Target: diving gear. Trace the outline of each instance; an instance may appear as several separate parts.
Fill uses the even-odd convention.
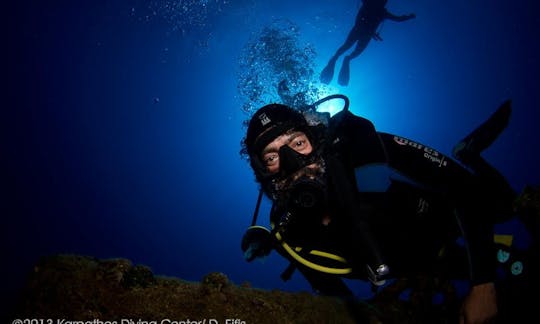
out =
[[[263,190],[261,189],[260,188],[257,200],[255,209],[253,214],[251,226],[255,226],[256,224],[257,219],[261,202],[263,195]]]
[[[481,125],[454,146],[452,153],[455,158],[466,164],[472,159],[492,144],[502,131],[507,127],[511,113],[511,101],[507,100]]]
[[[310,114],[311,118],[306,118],[303,122],[299,117],[299,113],[283,105],[269,105],[264,107],[257,113],[255,115],[260,117],[253,118],[250,124],[252,130],[247,132],[251,135],[246,136],[246,145],[250,153],[254,151],[250,147],[260,135],[270,128],[272,121],[268,122],[267,117],[265,110],[273,109],[282,110],[282,113],[278,112],[272,111],[271,115],[274,120],[275,125],[281,120],[283,123],[288,122],[284,117],[289,116],[293,121],[297,121],[298,125],[303,126],[305,121],[311,126],[315,126],[318,121],[327,125],[329,117],[325,115],[319,118],[320,113],[315,112]],[[343,99],[345,103],[343,110],[348,110],[349,102],[348,98],[343,95],[338,94],[328,96],[317,101],[309,107],[313,110],[320,104],[329,100],[338,99]],[[260,181],[262,177],[260,173],[266,173],[262,170],[266,169],[259,157],[252,155],[250,160],[256,174],[257,179]],[[255,226],[264,190],[260,188],[251,226]],[[260,125],[252,121],[258,119],[260,121]],[[266,115],[266,118],[262,115]]]
[[[385,264],[382,251],[377,238],[370,225],[365,219],[365,215],[372,212],[359,202],[355,183],[351,181],[344,164],[335,156],[329,156],[326,160],[328,172],[328,176],[331,180],[328,185],[339,205],[343,209],[344,215],[348,221],[346,230],[344,234],[349,241],[352,248],[347,257],[353,266],[354,269],[367,264],[372,269],[378,269],[380,265]]]
[[[390,268],[385,264],[381,264],[377,266],[375,270],[373,270],[368,264],[367,266],[368,278],[371,283],[376,286],[381,286],[385,284],[386,283],[386,279],[388,276],[390,272]]]
[[[300,221],[304,226],[309,224],[314,225],[321,222],[322,214],[326,209],[327,211],[325,162],[318,150],[307,155],[300,154],[287,146],[283,146],[280,150],[280,171],[278,176],[272,180],[269,189],[275,201],[285,209],[291,210],[296,216],[294,222]],[[299,215],[309,215],[309,219],[298,219]]]
[[[338,99],[342,99],[344,101],[344,105],[341,111],[348,111],[348,110],[350,103],[349,99],[347,96],[340,94],[333,94],[335,95],[330,95],[320,99],[313,103],[313,104],[309,106],[317,110],[317,106],[321,105],[321,104],[330,100]]]
[[[307,267],[314,270],[325,273],[339,275],[344,275],[351,274],[353,270],[347,263],[345,259],[338,255],[317,250],[309,250],[298,247],[292,247],[285,241],[279,232],[275,232],[275,236],[281,246],[294,260]],[[321,264],[308,260],[314,256],[321,258],[328,263],[332,263],[332,266],[321,265]]]
[[[309,236],[309,231],[316,228],[321,225],[326,211],[328,210],[326,192],[326,182],[323,176],[312,177],[308,175],[303,175],[296,179],[276,190],[276,207],[278,204],[282,207],[276,208],[284,211],[279,218],[277,222],[278,224],[277,229],[288,237],[295,237],[299,239]]]
[[[279,104],[269,104],[258,110],[250,120],[245,141],[249,156],[259,155],[264,147],[278,136],[293,128],[302,130],[308,126],[304,117],[301,113],[285,105]]]
[[[269,187],[270,181],[277,176],[268,170],[261,156],[262,151],[265,147],[279,136],[291,130],[296,130],[304,133],[311,143],[315,142],[313,139],[313,135],[310,127],[301,113],[287,106],[280,104],[271,104],[263,107],[256,112],[249,123],[246,137],[244,142],[248,153],[251,166],[254,171],[257,180],[262,186],[263,191],[270,196],[273,194],[269,192]]]
[[[298,152],[293,149],[287,145],[283,145],[279,150],[279,162],[280,160],[279,169],[280,177],[285,177],[289,176],[298,171],[302,168],[307,166],[315,162],[313,159],[312,154],[305,155]]]
[[[348,111],[349,104],[349,100],[346,96],[339,94],[334,94],[320,99],[312,104],[302,108],[303,113],[297,110],[282,104],[271,104],[264,106],[257,111],[250,120],[246,136],[244,140],[244,145],[247,151],[251,166],[254,171],[257,181],[263,185],[263,190],[268,194],[266,186],[273,175],[269,173],[261,158],[260,154],[263,148],[279,136],[292,129],[304,132],[315,150],[320,146],[318,145],[324,138],[323,129],[328,126],[330,118],[327,113],[321,113],[317,111],[318,106],[325,102],[336,99],[341,99],[345,102],[342,111]]]
[[[294,206],[298,208],[309,210],[314,210],[322,208],[322,203],[325,199],[324,189],[324,185],[319,181],[305,177],[304,177],[294,182],[295,183],[291,191],[291,201]]]
[[[349,180],[345,165],[340,162],[336,152],[346,138],[337,137],[336,128],[344,125],[341,121],[347,121],[349,101],[347,97],[340,95],[333,95],[322,99],[304,109],[314,112],[317,106],[326,101],[338,98],[344,100],[345,104],[341,115],[333,117],[325,125],[311,125],[302,114],[284,105],[274,104],[265,106],[255,113],[250,122],[245,142],[255,174],[263,189],[273,201],[271,220],[278,225],[273,231],[282,248],[295,260],[313,269],[324,272],[328,270],[309,260],[302,262],[306,259],[299,254],[299,246],[292,248],[289,244],[307,246],[305,253],[310,254],[310,228],[316,229],[323,225],[322,221],[329,211],[328,191],[331,191],[337,205],[337,211],[332,208],[332,212],[344,213],[343,217],[351,220],[350,226],[346,225],[347,238],[355,248],[346,257],[351,259],[352,263],[346,263],[346,267],[352,267],[365,276],[364,270],[367,264],[377,274],[374,278],[381,278],[387,274],[388,266],[383,267],[381,275],[377,271],[383,263],[380,251],[370,227],[361,219],[363,211],[356,203],[355,187]],[[291,130],[304,132],[312,144],[313,150],[308,154],[302,154],[287,145],[282,145],[279,149],[279,172],[270,174],[260,156],[262,150],[276,138]],[[258,256],[259,246],[245,243],[243,247],[244,255],[248,261]],[[337,273],[330,269],[331,273],[342,274],[351,272],[338,266]],[[327,159],[331,160],[333,171],[327,173]]]

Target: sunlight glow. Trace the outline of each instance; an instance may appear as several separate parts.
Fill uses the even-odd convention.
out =
[[[343,109],[345,104],[343,100],[339,98],[335,98],[337,99],[333,99],[323,102],[316,107],[316,111],[322,113],[326,112],[330,113],[330,116],[332,116],[339,112]],[[328,90],[324,91],[325,95],[323,97],[333,94],[336,94],[341,93],[336,89],[326,89]],[[334,91],[329,91],[332,90]]]
[[[341,111],[343,107],[342,100],[334,99],[335,100],[330,100],[322,103],[316,108],[317,112],[328,112],[332,116]]]

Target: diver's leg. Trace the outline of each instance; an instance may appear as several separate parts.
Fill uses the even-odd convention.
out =
[[[507,100],[482,124],[467,136],[455,145],[452,153],[455,158],[467,165],[469,164],[469,160],[473,159],[477,156],[484,150],[491,145],[508,124],[511,113],[511,101]]]
[[[338,83],[342,86],[347,86],[349,81],[350,75],[350,57],[346,56],[342,62],[342,66],[339,73],[338,79]]]
[[[414,182],[422,185],[436,191],[448,191],[457,179],[473,176],[468,171],[453,160],[434,149],[422,144],[400,136],[386,133],[379,133],[388,157],[388,163],[390,167],[401,175]]]
[[[427,189],[443,194],[449,204],[449,208],[454,210],[453,216],[460,231],[467,243],[466,248],[469,258],[468,272],[472,281],[477,282],[489,282],[494,274],[494,251],[492,226],[495,221],[493,214],[493,203],[485,183],[480,179],[459,164],[433,149],[422,144],[394,135],[381,133],[381,138],[385,146],[388,156],[389,166],[398,172],[396,176],[401,175],[404,179],[408,179]],[[450,235],[449,233],[441,232],[440,235]],[[451,221],[446,219],[441,221]]]
[[[513,213],[513,203],[516,197],[516,193],[510,185],[505,177],[495,168],[479,155],[469,157],[468,165],[479,179],[479,180],[483,185],[484,194],[489,201],[493,218],[495,222],[501,222],[508,219]]]
[[[506,180],[501,174],[478,155],[475,159],[471,160],[475,167],[472,173],[453,160],[433,149],[422,144],[395,135],[380,133],[387,153],[390,167],[406,178],[435,190],[443,192],[452,192],[459,196],[464,196],[464,186],[468,192],[484,209],[483,215],[488,214],[487,219],[491,222],[495,222],[512,215],[514,195],[514,191]]]
[[[363,37],[358,40],[355,50],[344,58],[342,66],[339,75],[338,79],[338,83],[343,86],[347,86],[349,81],[350,75],[350,61],[360,55],[368,45],[370,38]]]
[[[345,41],[342,46],[340,46],[332,58],[332,59],[336,59],[343,54],[348,50],[358,41],[360,32],[358,27],[355,26],[349,33]]]
[[[347,56],[351,59],[353,59],[360,55],[365,49],[370,41],[371,40],[371,36],[368,37],[367,35],[364,36],[359,38],[355,48],[353,52],[352,52]]]
[[[482,183],[486,184],[485,188],[490,194],[497,220],[502,220],[512,214],[512,203],[516,196],[516,194],[504,177],[480,155],[482,151],[491,145],[508,124],[511,113],[511,101],[508,100],[503,103],[487,120],[457,144],[453,150],[453,156],[468,167],[481,179]]]
[[[349,33],[349,34],[343,45],[339,47],[335,54],[331,58],[325,67],[322,71],[320,77],[320,81],[325,84],[330,83],[333,77],[334,73],[335,65],[338,58],[349,49],[353,46],[356,41],[357,37],[357,31],[354,27]]]

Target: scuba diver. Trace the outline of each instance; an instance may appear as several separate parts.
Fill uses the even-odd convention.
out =
[[[420,143],[395,135],[377,131],[371,122],[348,111],[349,102],[345,96],[335,95],[320,100],[302,112],[281,104],[269,104],[256,111],[251,119],[243,142],[257,181],[261,187],[252,223],[243,237],[241,246],[247,261],[267,256],[273,248],[292,263],[282,275],[284,281],[296,270],[300,271],[317,293],[351,299],[354,295],[342,279],[351,278],[371,281],[377,287],[390,278],[412,277],[419,274],[457,276],[469,280],[471,287],[462,304],[461,323],[481,323],[497,315],[497,296],[494,283],[495,273],[493,226],[495,219],[504,219],[513,212],[514,192],[501,174],[483,160],[480,154],[507,125],[510,114],[510,101],[505,102],[485,123],[458,144],[455,149],[456,157],[463,165]],[[333,117],[326,114],[313,118],[312,109],[322,102],[334,98],[345,99],[345,108]],[[271,230],[255,224],[263,192],[272,202],[270,216]],[[442,251],[463,251],[458,262],[445,262]],[[456,246],[458,236],[465,240],[464,246]]]
[[[338,83],[343,86],[347,86],[349,81],[349,65],[351,60],[360,55],[367,46],[369,42],[372,38],[380,41],[382,39],[377,31],[378,26],[386,19],[399,22],[415,18],[415,14],[397,16],[387,11],[385,7],[387,0],[363,0],[363,3],[358,12],[356,17],[355,24],[349,33],[345,41],[332,57],[321,73],[320,77],[320,81],[325,84],[330,83],[334,74],[334,70],[337,59],[356,43],[356,47],[352,53],[346,56],[343,60],[342,67],[339,74]]]

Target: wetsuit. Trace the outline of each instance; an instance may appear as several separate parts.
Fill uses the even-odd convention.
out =
[[[299,238],[298,243],[305,246],[336,251],[344,256],[356,270],[354,276],[365,277],[363,269],[373,258],[370,244],[381,252],[380,258],[390,265],[391,273],[398,277],[420,272],[441,271],[435,267],[440,249],[460,235],[466,240],[462,265],[469,267],[456,267],[457,271],[465,271],[472,284],[494,281],[495,264],[492,227],[495,212],[506,213],[511,211],[511,197],[497,190],[490,184],[439,152],[419,143],[391,134],[377,132],[370,121],[343,111],[332,118],[329,128],[329,149],[326,157],[328,180],[328,192],[326,213],[330,213],[331,222],[327,226],[317,223],[321,216],[303,215],[299,219],[309,219],[307,228],[302,224],[290,232],[289,239]],[[330,295],[350,295],[351,293],[338,276],[321,273],[300,265],[296,265],[316,291]],[[366,232],[372,237],[364,238]]]

